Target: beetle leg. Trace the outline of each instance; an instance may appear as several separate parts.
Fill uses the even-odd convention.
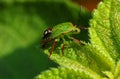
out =
[[[78,44],[85,45],[84,43],[83,43],[79,40],[73,37],[68,36],[68,38],[72,40],[73,41]]]
[[[42,40],[41,43],[42,43],[41,47],[44,48],[46,47],[44,46],[52,40],[53,39],[49,39],[45,40]]]
[[[49,57],[50,59],[50,55],[51,57],[53,50],[54,52],[54,48],[56,44],[56,40],[54,38],[53,40],[52,49],[51,49]]]
[[[65,40],[63,36],[62,38],[63,42],[62,49],[62,55],[64,55],[64,50],[66,43],[65,45]]]
[[[79,28],[81,30],[88,30],[88,28],[84,26],[79,26],[75,25],[75,27]]]
[[[71,37],[71,38],[74,42],[78,44],[85,45],[84,43],[83,43],[79,40],[75,38]]]
[[[63,44],[62,47],[62,55],[64,55],[64,48],[66,44]]]
[[[88,28],[83,26],[78,26],[79,29],[84,30],[88,30]]]

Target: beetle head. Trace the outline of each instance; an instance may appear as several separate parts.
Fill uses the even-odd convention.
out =
[[[48,39],[52,32],[52,28],[47,28],[44,32],[43,40],[44,39]]]

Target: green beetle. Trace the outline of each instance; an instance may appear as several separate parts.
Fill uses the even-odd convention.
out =
[[[63,42],[62,49],[62,55],[64,52],[63,51],[66,44],[65,43],[65,38],[63,37],[66,37],[70,39],[79,44],[82,44],[80,41],[70,36],[74,34],[79,34],[80,33],[80,29],[75,26],[70,22],[65,22],[67,23],[62,23],[57,25],[52,28],[49,28],[44,31],[42,43],[42,47],[44,48],[44,47],[48,42],[53,41],[52,47],[50,52],[49,59],[50,57],[51,56],[53,51],[54,51],[54,48],[56,44],[56,42],[60,41],[61,38]]]

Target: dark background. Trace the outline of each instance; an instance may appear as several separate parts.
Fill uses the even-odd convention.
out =
[[[98,3],[103,0],[71,0],[74,2],[80,5],[82,5],[86,7],[89,11],[91,11],[95,8],[96,8]]]

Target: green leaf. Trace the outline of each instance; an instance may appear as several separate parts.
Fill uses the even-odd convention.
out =
[[[119,37],[120,39],[119,34],[120,34],[119,29],[119,21],[120,19],[119,14],[120,10],[119,6],[120,8],[119,0],[104,0],[104,3],[100,3],[98,9],[94,11],[94,15],[93,19],[92,19],[90,24],[91,24],[90,32],[91,40],[90,38],[93,47],[100,51],[101,55],[105,56],[103,58],[104,60],[108,60],[109,62],[107,63],[111,64],[110,67],[111,65],[111,70],[112,74],[115,74],[114,69],[117,70],[120,68],[115,67],[117,62],[119,62],[120,57],[119,50],[120,52],[119,45]],[[115,78],[115,75],[114,76]]]
[[[114,74],[116,79],[118,78],[119,79],[120,75],[120,59],[117,63],[116,67],[115,68]]]
[[[112,64],[114,64],[114,62],[112,58],[110,57],[117,55],[113,52],[115,51],[113,48],[112,40],[111,36],[112,37],[110,33],[111,32],[110,29],[111,31],[110,24],[110,18],[109,20],[110,12],[110,8],[111,4],[110,6],[111,2],[109,1],[104,1],[104,3],[100,3],[98,9],[94,11],[94,16],[92,20],[91,21],[91,25],[90,32],[91,40],[90,38],[93,47],[100,51],[100,53],[103,57],[104,56],[105,59],[103,60],[107,60],[109,61],[108,64],[110,64],[111,62],[111,68],[114,67]]]
[[[88,75],[83,71],[80,71],[76,70],[63,67],[58,67],[60,68],[53,68],[44,72],[42,72],[42,75],[37,76],[36,79],[48,79],[46,78],[53,79],[84,79],[82,78],[89,79],[94,79]]]

